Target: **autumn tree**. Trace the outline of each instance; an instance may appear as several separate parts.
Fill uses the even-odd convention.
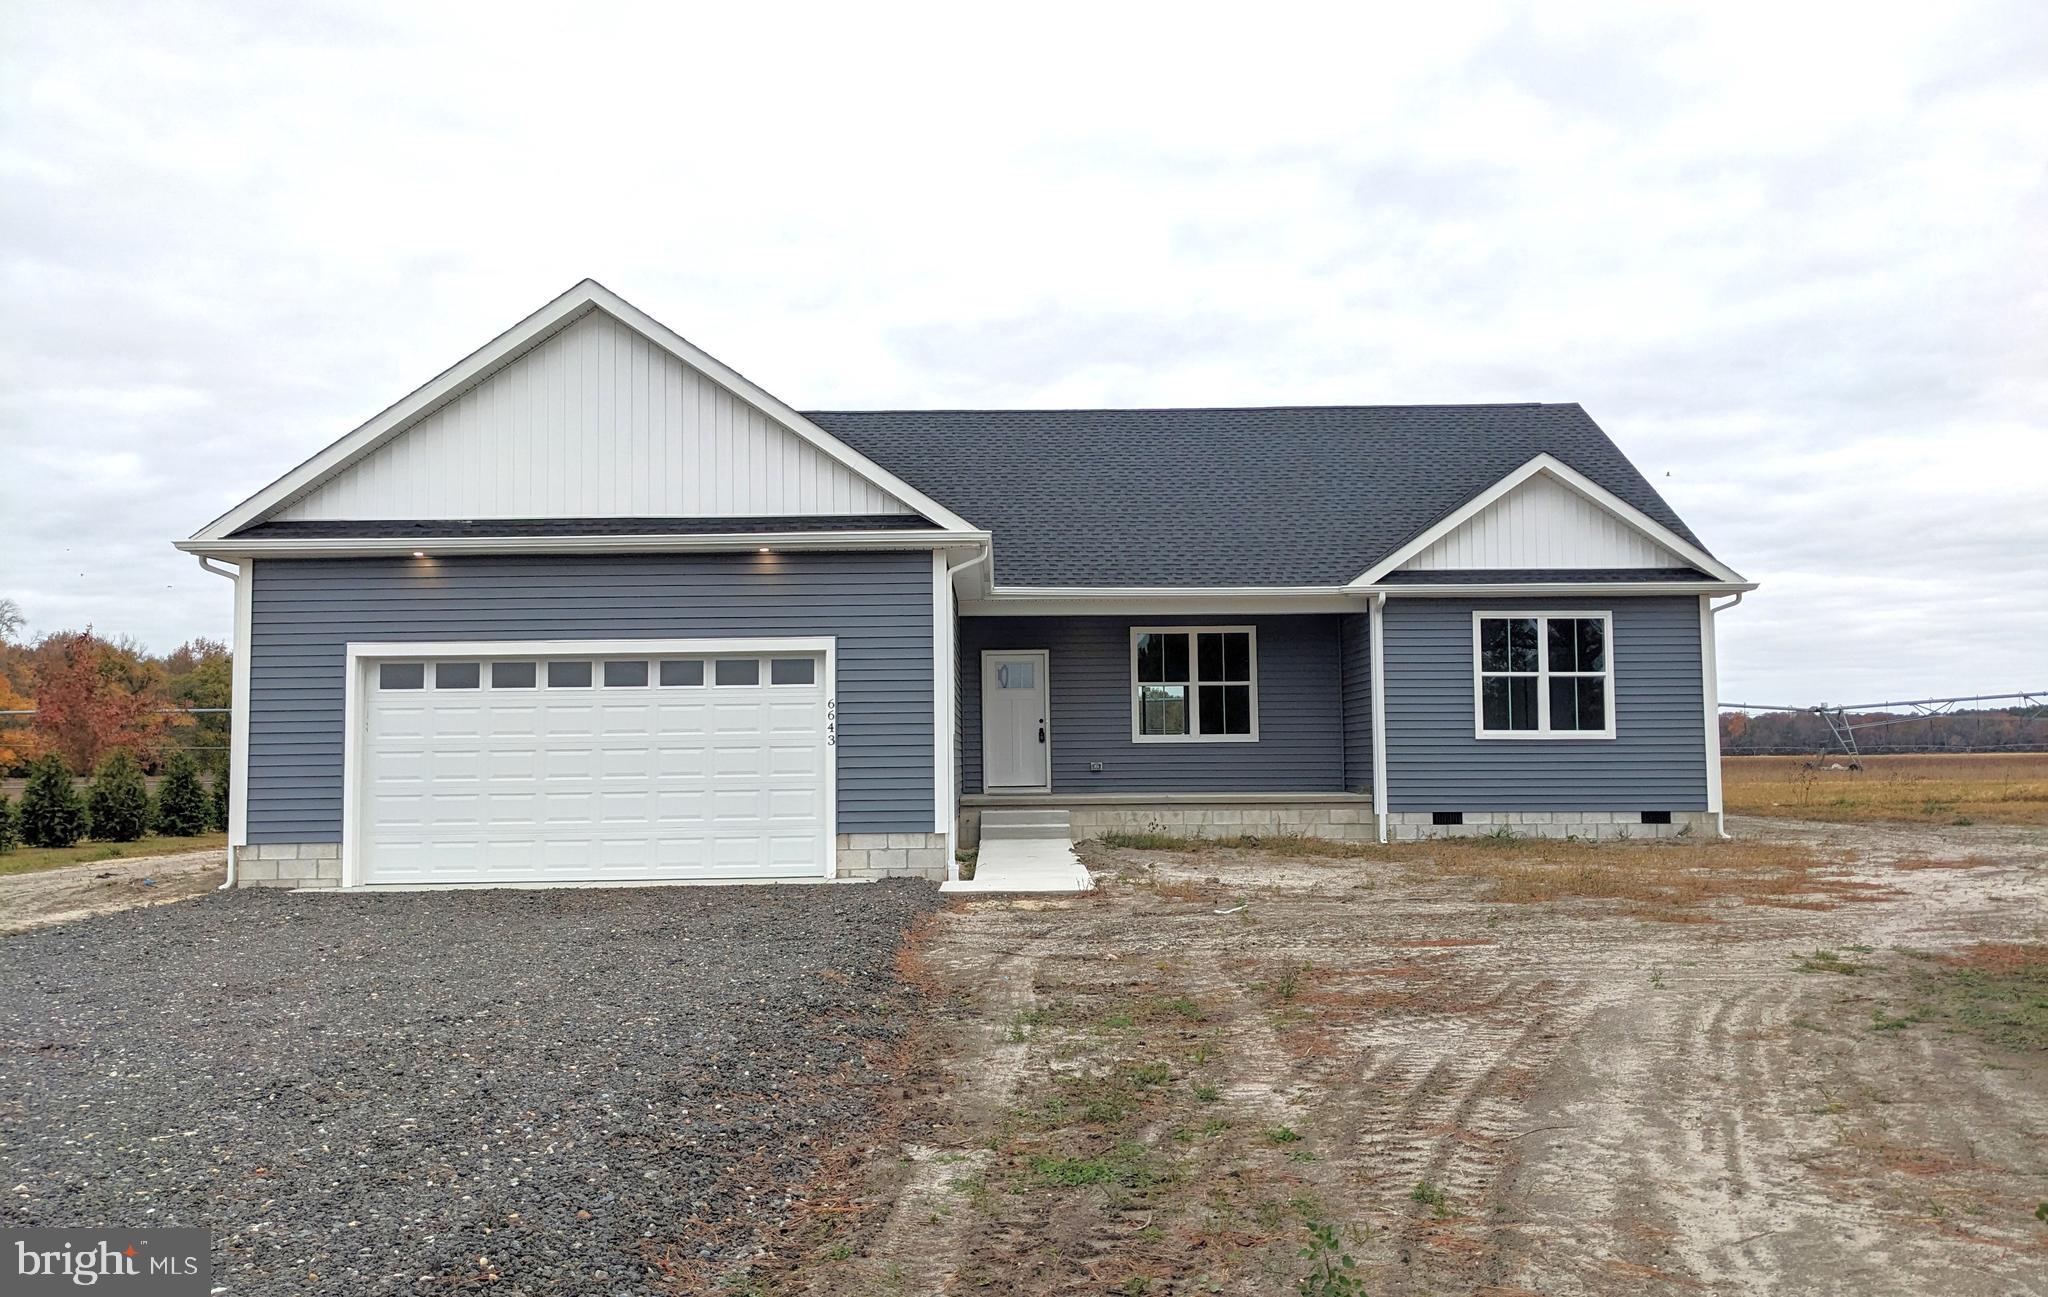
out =
[[[195,709],[208,709],[206,714],[190,717],[191,729],[185,741],[199,753],[198,762],[208,770],[225,771],[231,738],[230,709],[233,695],[232,656],[227,644],[198,637],[176,648],[162,662],[168,677],[167,694],[173,706]]]
[[[110,751],[125,750],[149,759],[165,745],[172,718],[161,710],[164,704],[162,668],[127,644],[105,642],[89,630],[50,635],[37,644],[32,663],[36,714],[33,732],[39,748],[62,758],[74,771],[92,770]]]
[[[10,771],[23,764],[35,754],[36,747],[32,716],[28,715],[36,707],[33,699],[18,691],[5,674],[0,674],[0,772]]]

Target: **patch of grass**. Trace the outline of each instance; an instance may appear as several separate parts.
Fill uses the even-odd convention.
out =
[[[226,833],[209,833],[188,837],[146,836],[133,842],[110,843],[87,840],[66,848],[40,848],[23,846],[0,856],[0,876],[16,875],[72,865],[223,849],[227,840]]]
[[[1034,1156],[1027,1162],[1031,1173],[1041,1184],[1069,1188],[1100,1185],[1136,1189],[1151,1187],[1170,1177],[1156,1167],[1142,1145],[1126,1142],[1117,1145],[1107,1153],[1093,1158]]]
[[[1172,1072],[1166,1063],[1155,1062],[1135,1066],[1128,1069],[1127,1075],[1136,1086],[1149,1087],[1165,1084],[1170,1078]]]
[[[1849,976],[1858,976],[1868,967],[1844,959],[1831,949],[1821,948],[1802,958],[1795,968],[1802,973],[1825,973]]]
[[[1301,1140],[1302,1136],[1290,1127],[1283,1125],[1266,1130],[1265,1135],[1270,1142],[1283,1145]]]
[[[1207,1103],[1216,1102],[1219,1097],[1218,1088],[1212,1084],[1203,1083],[1194,1086],[1192,1092],[1195,1099],[1200,1102]]]
[[[1946,956],[1922,956],[1910,979],[1911,1003],[1900,1017],[1980,1039],[2003,1048],[2029,1052],[2048,1051],[2048,945],[2020,943],[1980,943]]]
[[[1411,1201],[1430,1208],[1440,1217],[1449,1213],[1449,1200],[1447,1191],[1425,1179],[1418,1182],[1410,1194]]]

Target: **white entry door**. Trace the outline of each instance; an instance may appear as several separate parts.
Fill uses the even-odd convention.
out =
[[[1048,654],[1042,650],[983,652],[982,714],[983,718],[984,786],[987,791],[1050,791],[1049,765],[1050,733]]]
[[[829,877],[832,839],[829,655],[810,642],[757,642],[716,650],[700,642],[643,648],[618,643],[552,644],[538,650],[507,644],[470,645],[455,653],[413,652],[360,659],[353,754],[360,794],[355,814],[352,881],[365,884],[564,882]]]

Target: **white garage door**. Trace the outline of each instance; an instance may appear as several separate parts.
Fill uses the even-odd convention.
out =
[[[486,651],[360,658],[358,805],[354,878],[363,884],[612,881],[825,876],[831,859],[828,665],[822,650],[607,652],[551,645],[548,653],[491,644]]]

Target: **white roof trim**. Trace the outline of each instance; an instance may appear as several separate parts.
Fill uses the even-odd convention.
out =
[[[1540,472],[1549,475],[1709,575],[1726,584],[1743,584],[1741,575],[1633,506],[1549,454],[1538,454],[1351,581],[1351,589],[1374,585]],[[1399,592],[1400,587],[1387,587],[1390,594]]]
[[[193,541],[219,540],[256,521],[334,475],[398,435],[417,420],[592,309],[603,310],[768,415],[832,459],[869,480],[946,531],[975,531],[973,524],[894,475],[594,280],[585,279],[407,396],[303,462],[194,534]]]
[[[593,536],[295,537],[198,537],[173,543],[181,551],[214,558],[423,556],[434,558],[479,554],[709,552],[827,550],[920,550],[987,547],[990,538],[984,531],[901,530],[752,533],[631,534]]]

